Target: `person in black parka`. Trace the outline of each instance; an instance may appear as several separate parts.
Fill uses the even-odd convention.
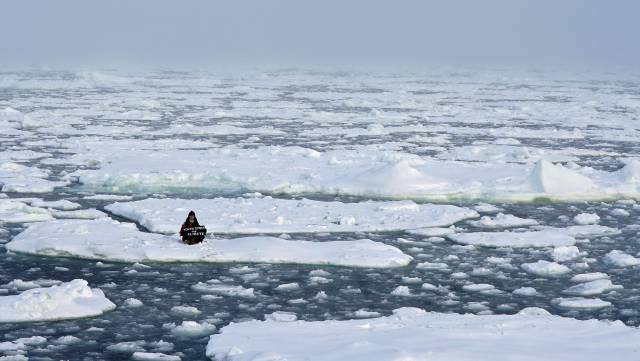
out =
[[[185,221],[182,225],[180,231],[180,235],[182,238],[183,242],[190,245],[199,243],[203,241],[206,234],[206,229],[199,224],[194,211],[190,211]]]

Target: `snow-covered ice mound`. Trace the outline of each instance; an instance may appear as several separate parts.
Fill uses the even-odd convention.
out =
[[[528,308],[515,315],[467,315],[427,312],[414,308],[395,309],[394,315],[379,318],[342,321],[305,321],[279,322],[274,320],[233,323],[223,328],[220,333],[210,337],[206,353],[212,359],[232,361],[273,360],[307,360],[311,361],[360,360],[374,361],[403,360],[442,360],[473,361],[532,360],[595,361],[607,360],[628,361],[637,360],[640,349],[640,330],[625,325],[620,321],[613,322],[590,320],[584,321],[551,315],[542,309]]]
[[[605,226],[593,225],[586,225],[584,226],[572,226],[564,228],[546,228],[541,230],[533,231],[516,232],[512,231],[496,232],[486,232],[456,233],[447,235],[447,237],[455,242],[470,245],[494,247],[507,247],[522,248],[527,247],[570,246],[576,244],[576,238],[582,238],[592,236],[599,236],[619,233],[619,230]]]
[[[171,149],[161,152],[150,150],[111,149],[107,142],[91,150],[91,155],[82,154],[69,158],[66,162],[76,164],[99,164],[99,169],[80,169],[69,176],[89,187],[111,192],[172,190],[192,193],[204,190],[253,191],[272,193],[298,194],[307,193],[337,194],[376,197],[427,199],[480,198],[507,200],[530,200],[541,197],[563,200],[596,199],[623,197],[640,197],[640,167],[635,160],[628,160],[626,166],[615,172],[600,171],[587,167],[574,166],[570,168],[544,160],[535,163],[515,164],[464,162],[444,160],[388,151],[357,152],[346,150],[336,150],[323,152],[297,147],[262,147],[254,149],[243,149],[232,147],[203,150],[179,150]]]
[[[94,220],[57,220],[33,224],[7,244],[6,248],[11,251],[52,256],[70,256],[91,259],[130,262],[154,261],[161,262],[249,262],[315,264],[360,267],[398,267],[406,265],[413,259],[393,246],[369,240],[316,242],[287,240],[273,237],[250,237],[230,239],[209,239],[201,244],[189,246],[182,243],[178,238],[158,234],[141,232],[132,224],[105,219]]]
[[[87,281],[78,279],[69,282],[44,288],[35,288],[27,290],[17,295],[7,296],[0,296],[0,322],[46,321],[79,318],[96,316],[110,310],[115,309],[116,305],[106,298],[101,289],[89,287]]]
[[[461,220],[479,216],[475,210],[449,205],[427,204],[417,204],[411,201],[342,203],[343,202],[324,202],[305,199],[299,200],[265,198],[223,198],[192,200],[178,199],[147,199],[139,201],[113,204],[106,207],[110,212],[136,221],[151,231],[166,234],[174,234],[178,232],[176,225],[182,224],[189,209],[195,210],[200,222],[206,225],[209,231],[215,233],[272,233],[323,232],[386,231],[448,226]]]

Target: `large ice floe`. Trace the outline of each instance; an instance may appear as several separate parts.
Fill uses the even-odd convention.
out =
[[[637,360],[640,353],[640,330],[625,325],[619,321],[578,320],[551,315],[544,310],[537,308],[527,308],[514,315],[467,315],[427,312],[414,308],[395,309],[391,316],[370,319],[341,321],[279,321],[269,318],[265,321],[251,321],[231,324],[223,328],[219,334],[211,336],[206,352],[211,359],[233,361],[288,360],[331,361],[346,360],[386,361],[391,360],[437,360],[478,361],[525,360],[597,361],[606,360],[628,361]]]
[[[375,197],[429,199],[480,198],[512,201],[545,198],[562,200],[599,199],[640,196],[640,160],[627,160],[623,169],[613,172],[578,166],[566,167],[543,159],[535,163],[482,163],[451,161],[387,151],[373,151],[361,152],[342,150],[319,152],[308,148],[278,146],[243,149],[232,147],[203,150],[167,150],[162,152],[140,149],[133,150],[105,149],[107,144],[92,150],[91,156],[84,154],[69,158],[66,162],[80,164],[99,164],[99,169],[81,169],[68,176],[90,187],[112,192],[169,190],[190,193],[206,190],[213,191],[256,191],[266,193],[302,194],[307,193],[338,194]]]
[[[89,287],[87,281],[79,279],[49,287],[29,289],[17,295],[0,296],[0,322],[49,321],[97,316],[116,307],[104,294],[101,289]]]
[[[585,225],[583,226],[572,226],[564,228],[544,228],[540,230],[517,232],[516,231],[457,233],[447,235],[447,237],[455,242],[470,245],[493,247],[505,247],[522,248],[526,247],[571,246],[577,242],[576,238],[596,237],[598,236],[618,234],[619,230],[609,227],[597,225]]]
[[[417,204],[411,201],[379,202],[370,201],[356,203],[326,202],[307,200],[274,199],[270,197],[263,198],[223,198],[192,200],[178,199],[147,199],[139,201],[113,204],[105,207],[110,212],[136,221],[151,231],[166,234],[175,234],[178,230],[176,226],[183,222],[187,212],[191,209],[195,210],[201,224],[205,224],[211,233],[267,233],[389,231],[448,226],[463,219],[477,217],[479,213],[470,209],[450,205],[428,204]]]
[[[182,243],[178,238],[159,234],[141,232],[133,224],[120,222],[108,219],[94,220],[57,220],[33,224],[7,244],[6,248],[11,251],[52,256],[68,256],[91,259],[132,262],[152,261],[163,262],[250,262],[316,264],[359,267],[398,267],[408,265],[412,258],[393,246],[369,240],[316,242],[287,240],[273,237],[250,237],[230,239],[208,239],[201,244],[189,246]]]

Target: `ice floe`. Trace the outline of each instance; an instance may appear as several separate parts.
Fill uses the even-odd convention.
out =
[[[0,322],[49,321],[97,316],[116,307],[111,301],[107,299],[102,291],[97,288],[90,288],[85,280],[77,279],[69,282],[44,288],[32,288],[17,295],[5,296],[0,296]]]
[[[593,213],[580,213],[574,217],[574,221],[578,224],[584,225],[591,224],[595,224],[599,222],[600,218],[597,214]]]
[[[603,279],[608,279],[609,275],[606,274],[601,272],[593,272],[591,273],[586,273],[574,275],[570,280],[573,282],[588,282]]]
[[[605,262],[618,267],[624,267],[635,266],[640,264],[640,259],[628,254],[618,250],[613,250],[605,255],[604,260]]]
[[[153,232],[168,234],[176,234],[190,209],[195,211],[201,224],[205,224],[210,233],[237,233],[241,234],[264,233],[387,231],[447,226],[464,219],[479,216],[474,210],[450,205],[428,204],[417,204],[411,201],[379,202],[368,201],[355,203],[327,202],[308,200],[275,199],[270,197],[261,198],[224,198],[189,200],[183,199],[147,199],[139,201],[112,204],[105,207],[109,212],[134,220]]]
[[[67,185],[70,182],[61,180],[55,181],[46,179],[49,175],[48,171],[11,162],[0,162],[0,190],[4,192],[27,193],[47,193],[51,192],[56,188]]]
[[[554,248],[551,252],[552,258],[557,262],[564,262],[573,260],[579,257],[580,253],[579,249],[575,246],[559,246]]]
[[[521,268],[526,271],[535,275],[540,276],[549,277],[562,275],[571,272],[570,268],[564,265],[548,261],[541,260],[531,263],[525,263],[521,265]]]
[[[586,167],[569,168],[543,159],[534,164],[513,164],[477,163],[440,160],[403,153],[387,152],[358,152],[339,150],[323,152],[297,147],[262,147],[255,149],[243,149],[232,147],[204,150],[167,150],[162,152],[140,149],[111,149],[108,144],[101,144],[92,149],[92,161],[99,163],[99,169],[80,169],[68,176],[92,188],[114,192],[171,190],[192,193],[204,190],[215,191],[236,191],[241,190],[274,193],[298,194],[306,193],[343,194],[359,196],[424,199],[481,198],[503,200],[532,200],[541,197],[562,200],[640,197],[640,167],[637,160],[626,160],[626,166],[614,173]],[[84,164],[90,160],[82,158],[68,161]]]
[[[106,219],[95,220],[57,220],[32,224],[5,246],[8,250],[19,252],[52,256],[69,256],[89,259],[134,262],[154,261],[161,262],[253,262],[319,264],[360,267],[398,267],[405,266],[413,259],[393,246],[365,239],[353,241],[329,241],[325,242],[295,241],[272,237],[252,237],[229,239],[208,239],[201,244],[192,246],[186,245],[175,237],[138,231],[135,225]]]
[[[484,216],[477,220],[472,221],[468,221],[468,223],[476,227],[487,228],[502,228],[519,227],[536,225],[539,223],[533,219],[521,218],[513,215],[507,214],[499,213],[494,217]]]
[[[584,226],[572,226],[564,228],[544,228],[540,230],[519,232],[512,231],[496,232],[482,232],[456,233],[447,235],[448,238],[455,242],[470,245],[494,247],[507,247],[520,248],[524,247],[571,246],[576,243],[576,238],[580,238],[616,234],[620,232],[619,230],[605,226],[595,225],[586,225]]]
[[[611,302],[600,300],[602,299],[596,298],[573,297],[571,298],[556,298],[552,300],[553,304],[560,308],[580,310],[591,310],[609,307],[611,306]]]
[[[29,206],[27,203],[10,199],[0,199],[0,222],[12,223],[41,222],[42,221],[52,220],[54,218],[48,210],[41,208]]]
[[[614,290],[618,289],[622,289],[623,287],[619,285],[615,285],[608,279],[600,279],[574,285],[563,291],[564,294],[576,296],[590,296],[597,295]]]
[[[633,360],[637,358],[637,345],[640,341],[640,331],[619,322],[590,320],[584,321],[551,315],[544,310],[528,308],[515,315],[468,315],[434,313],[412,308],[401,308],[394,311],[392,316],[343,321],[306,321],[278,322],[273,320],[232,323],[210,338],[206,353],[209,358],[233,361],[246,361],[262,359],[299,359],[323,361],[348,359],[374,361],[409,359],[460,360],[510,360],[526,351],[528,358],[573,361],[597,361],[606,359]]]

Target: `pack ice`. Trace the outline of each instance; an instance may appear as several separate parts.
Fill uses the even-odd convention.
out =
[[[265,198],[223,198],[192,200],[178,199],[147,199],[139,201],[113,204],[106,207],[110,212],[136,221],[154,233],[175,234],[190,208],[195,210],[201,224],[205,224],[211,233],[272,233],[323,232],[388,231],[448,226],[463,219],[477,217],[478,212],[466,208],[449,205],[427,204],[417,204],[412,201],[378,202],[371,201],[355,203],[325,202],[304,199],[298,200]]]
[[[93,220],[57,220],[33,224],[6,244],[6,248],[11,251],[52,256],[69,256],[90,259],[131,262],[153,261],[162,262],[249,262],[315,264],[377,268],[406,266],[413,259],[393,246],[365,239],[353,241],[329,241],[325,242],[295,241],[272,237],[250,237],[230,239],[208,239],[201,244],[191,246],[183,244],[178,238],[159,234],[141,232],[132,224],[105,219]]]
[[[575,165],[570,168],[543,159],[535,163],[479,163],[445,160],[389,151],[373,151],[361,152],[342,150],[319,152],[311,149],[296,147],[267,146],[254,149],[243,149],[232,147],[202,150],[169,150],[161,152],[141,149],[129,150],[96,148],[90,159],[69,159],[69,162],[90,162],[101,165],[99,169],[83,169],[72,173],[69,177],[91,187],[113,192],[178,190],[189,193],[203,191],[254,191],[266,193],[300,194],[305,193],[336,194],[375,197],[425,199],[478,198],[513,201],[530,200],[541,197],[562,200],[598,199],[640,196],[640,160],[627,160],[623,168],[613,173]]]
[[[97,316],[116,307],[104,294],[101,289],[89,287],[87,281],[79,279],[49,287],[33,288],[16,295],[6,296],[0,296],[0,322],[49,321]]]
[[[596,361],[607,360],[628,361],[637,360],[640,349],[640,332],[637,328],[629,327],[618,321],[579,320],[551,315],[540,308],[527,308],[514,315],[495,315],[447,314],[428,312],[415,308],[401,308],[395,310],[391,316],[361,320],[335,321],[303,321],[279,322],[271,318],[231,324],[223,328],[220,333],[210,337],[206,352],[211,359],[232,361],[283,360],[334,361],[345,360],[385,361],[390,360],[441,360],[472,361],[531,360]]]
[[[606,235],[612,235],[620,233],[620,231],[611,227],[596,225],[583,225],[581,226],[571,226],[563,228],[558,228],[550,227],[539,230],[518,232],[514,231],[494,232],[486,232],[456,233],[447,235],[448,238],[455,242],[468,245],[495,247],[505,247],[522,248],[526,247],[571,246],[577,242],[576,238],[596,237]]]

